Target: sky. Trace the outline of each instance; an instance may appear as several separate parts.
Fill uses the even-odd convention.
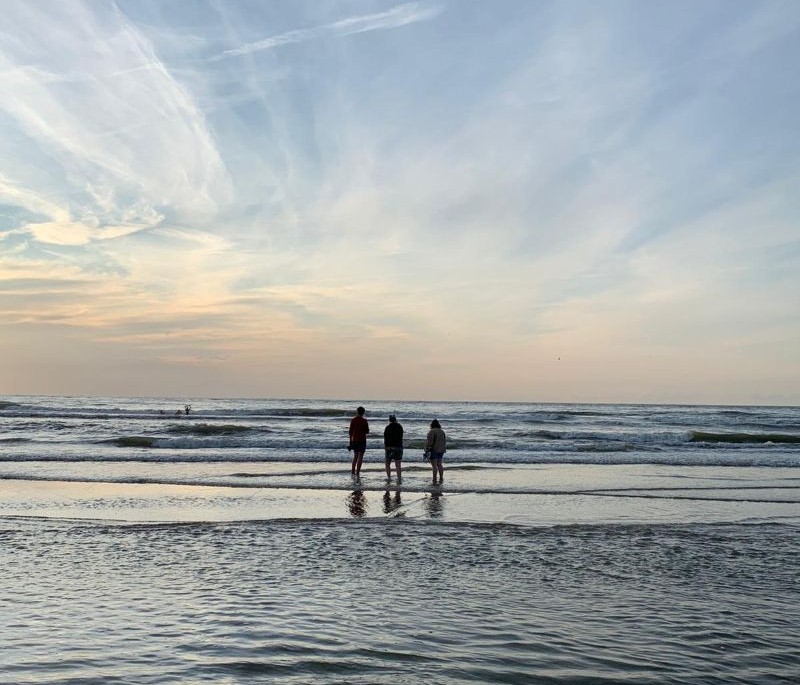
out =
[[[794,0],[559,1],[195,0],[4,1],[0,38],[0,393],[182,397],[272,397],[750,404],[800,404],[800,4]]]

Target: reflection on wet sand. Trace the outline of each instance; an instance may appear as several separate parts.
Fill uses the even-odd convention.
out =
[[[383,499],[383,510],[385,514],[390,514],[398,510],[402,506],[401,493],[399,490],[395,491],[394,496],[392,494],[388,489],[384,494]],[[397,516],[402,516],[404,515],[401,511]]]
[[[368,507],[365,495],[362,490],[355,490],[346,498],[346,502],[349,512],[352,517],[359,518],[366,516]]]
[[[431,492],[429,496],[425,498],[424,503],[425,511],[430,518],[442,518],[444,513],[444,498],[440,492]]]

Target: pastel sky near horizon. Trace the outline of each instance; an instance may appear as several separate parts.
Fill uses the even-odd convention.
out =
[[[4,0],[0,41],[0,393],[229,397],[233,396],[753,404],[800,404],[800,1],[678,0],[669,2],[494,0],[194,1],[141,0],[37,2]]]

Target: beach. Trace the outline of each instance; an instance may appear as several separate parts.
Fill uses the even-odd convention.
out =
[[[800,1],[438,0],[2,0],[0,129],[0,685],[800,685],[800,91]]]
[[[799,657],[800,449],[793,439],[798,408],[709,408],[391,403],[368,410],[373,432],[360,481],[351,479],[345,442],[349,403],[339,401],[195,400],[196,414],[166,422],[158,412],[165,400],[17,397],[0,409],[0,554],[4,575],[3,667],[0,682],[95,683],[279,682],[294,683],[499,683],[785,683],[797,681]],[[418,442],[430,415],[438,416],[454,445],[445,458],[445,486],[433,488]],[[391,409],[407,427],[403,482],[386,478],[379,446],[384,419]],[[699,445],[692,437],[699,432],[723,437]]]
[[[80,477],[87,469],[85,464],[71,465],[69,481],[48,473],[45,465],[34,462],[23,465],[28,478],[20,478],[20,467],[0,463],[0,516],[165,524],[290,519],[324,520],[361,518],[546,526],[591,524],[776,523],[800,524],[800,468],[762,468],[694,467],[564,465],[449,467],[444,487],[431,486],[429,467],[407,465],[402,483],[386,479],[383,468],[365,468],[358,484],[350,476],[347,464],[299,471],[296,464],[271,463],[264,469],[250,463],[217,465],[201,476],[197,465],[169,464],[158,470],[147,464],[148,478],[127,463],[122,469],[106,466],[106,473]],[[206,483],[195,484],[200,476]]]

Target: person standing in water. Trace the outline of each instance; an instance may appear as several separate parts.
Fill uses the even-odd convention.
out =
[[[446,434],[442,429],[438,420],[434,419],[430,425],[430,429],[427,435],[425,449],[425,454],[430,460],[432,468],[433,480],[433,485],[443,484],[443,457],[446,450]]]
[[[353,457],[351,467],[352,476],[359,477],[362,463],[366,448],[367,434],[370,432],[368,422],[364,417],[365,411],[363,406],[357,407],[357,414],[351,419],[349,430],[349,449],[353,451]]]
[[[394,414],[390,414],[389,418],[389,422],[384,431],[385,465],[387,480],[391,479],[391,461],[394,460],[398,483],[401,479],[401,462],[403,454],[403,430],[402,425],[398,423]]]

